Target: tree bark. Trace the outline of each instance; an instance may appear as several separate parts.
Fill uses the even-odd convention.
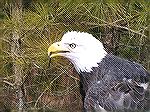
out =
[[[22,0],[13,0],[11,12],[12,18],[13,23],[14,21],[14,27],[12,31],[11,52],[12,57],[13,61],[13,70],[15,71],[13,71],[15,78],[15,85],[17,104],[18,112],[24,112],[25,110],[25,104],[23,91],[22,87],[23,83],[22,76],[23,78],[23,71],[22,71],[23,69],[21,63],[19,62],[21,55],[21,44],[20,37],[21,27],[22,11]]]

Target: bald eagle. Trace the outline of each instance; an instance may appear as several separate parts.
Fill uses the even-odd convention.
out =
[[[58,56],[63,56],[69,59],[73,64],[76,70],[79,74],[80,80],[80,94],[81,92],[84,108],[84,112],[111,112],[144,112],[150,109],[150,96],[149,85],[150,75],[142,65],[118,57],[108,53],[105,50],[102,43],[90,34],[83,32],[70,31],[64,34],[61,41],[52,44],[48,49],[48,55],[50,58]]]

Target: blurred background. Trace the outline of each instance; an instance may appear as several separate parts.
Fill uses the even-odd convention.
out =
[[[133,61],[140,63],[150,72],[150,1],[148,0],[77,0],[6,0],[0,0],[0,112],[26,112],[24,111],[33,112],[81,112],[82,106],[81,97],[79,91],[79,78],[72,64],[66,59],[62,57],[52,58],[49,68],[49,60],[47,54],[48,47],[54,42],[59,41],[65,32],[72,30],[91,33],[91,34],[102,42],[108,52]]]

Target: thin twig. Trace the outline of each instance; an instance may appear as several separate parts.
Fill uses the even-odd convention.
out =
[[[142,33],[138,32],[140,31],[135,31],[131,29],[130,29],[127,27],[116,25],[112,25],[115,27],[125,29],[132,32],[133,33],[146,37],[148,37]]]
[[[109,24],[99,24],[99,23],[91,23],[91,22],[86,22],[86,24],[88,24],[88,25],[96,25],[96,26],[108,26],[109,27],[109,26],[117,27],[118,28],[124,29],[127,30],[133,33],[143,36],[143,37],[148,37],[142,33],[140,33],[140,31],[136,31],[131,29],[127,27],[122,26],[114,24],[114,22],[113,23],[109,23]],[[85,23],[85,22],[82,22],[82,23]]]
[[[14,84],[5,80],[3,82],[13,87],[14,85]]]

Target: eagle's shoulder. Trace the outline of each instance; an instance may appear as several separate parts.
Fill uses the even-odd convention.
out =
[[[125,59],[115,56],[111,54],[107,54],[99,64],[98,62],[99,66],[97,68],[93,68],[93,72],[97,71],[98,74],[96,75],[106,76],[104,75],[109,75],[114,77],[119,80],[127,79],[131,79],[137,81],[137,82],[146,83],[149,81],[150,77],[150,75],[142,65],[132,61],[129,61]]]
[[[123,59],[120,58],[113,55],[108,55],[99,63],[99,67],[95,68],[93,68],[93,73],[89,74],[85,74],[87,75],[86,79],[90,78],[90,75],[94,75],[91,77],[95,77],[94,80],[90,80],[92,81],[88,87],[86,94],[85,101],[85,107],[86,105],[88,109],[89,105],[93,106],[100,107],[108,111],[111,111],[118,110],[121,112],[121,110],[133,111],[135,112],[138,110],[142,111],[141,112],[145,110],[150,109],[150,104],[149,106],[150,100],[150,91],[148,90],[149,84],[149,73],[140,64]]]

